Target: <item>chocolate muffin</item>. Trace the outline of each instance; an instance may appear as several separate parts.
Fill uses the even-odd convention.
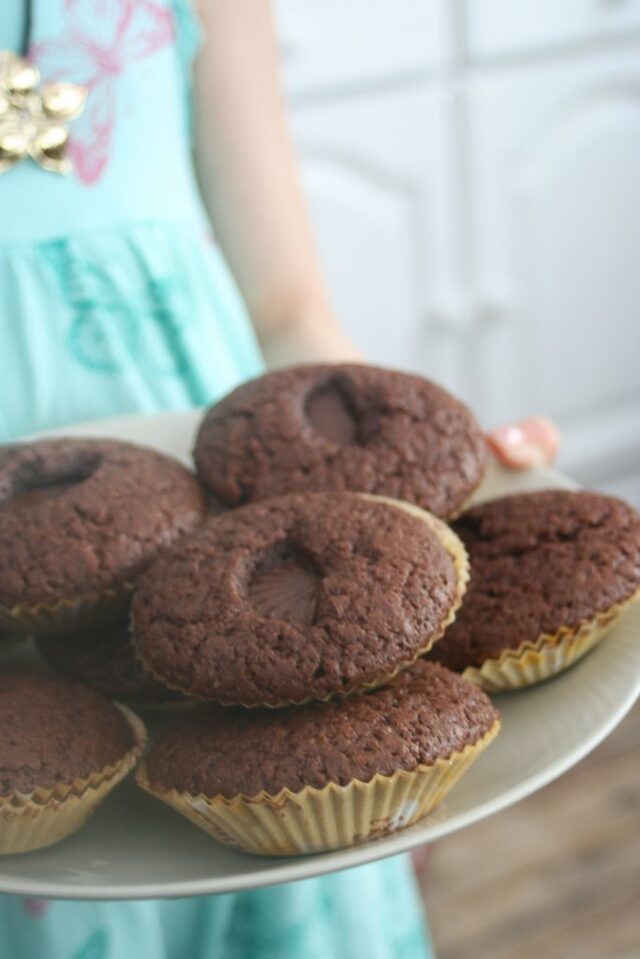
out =
[[[48,632],[93,625],[96,620],[113,618],[121,608],[135,578],[161,550],[202,523],[205,515],[205,498],[194,476],[179,463],[153,450],[116,440],[57,439],[0,447],[0,624],[4,627]]]
[[[51,844],[76,830],[104,797],[131,769],[142,750],[145,738],[144,727],[134,715],[123,707],[117,707],[98,692],[75,682],[47,676],[16,672],[0,674],[0,770],[0,853],[19,852]]]
[[[413,822],[432,808],[499,730],[498,715],[485,693],[443,668],[420,659],[384,687],[343,700],[278,710],[246,710],[212,707],[162,730],[137,778],[140,784],[223,841],[257,853],[278,854],[313,851],[350,844]]]
[[[38,652],[55,673],[90,685],[110,698],[141,708],[167,708],[186,703],[185,697],[181,693],[169,689],[144,668],[136,657],[133,649],[128,620],[114,625],[52,637],[40,637],[37,641]]]
[[[348,491],[380,494],[414,503],[441,517],[455,516],[482,479],[486,456],[484,439],[470,411],[443,389],[418,376],[361,365],[309,365],[270,373],[237,388],[207,413],[198,432],[194,455],[198,476],[222,504],[232,506],[297,491]]]
[[[343,695],[382,683],[429,648],[450,622],[460,602],[466,580],[466,559],[456,538],[442,522],[417,509],[355,494],[291,495],[253,504],[212,519],[201,532],[161,559],[141,578],[132,603],[132,632],[139,657],[158,678],[186,694],[230,705],[275,706]]]
[[[553,674],[579,658],[600,638],[640,587],[640,517],[630,506],[612,497],[585,491],[551,490],[515,495],[479,505],[462,515],[454,525],[469,553],[471,568],[470,587],[454,624],[429,655],[433,659],[482,683],[489,690],[527,685]]]

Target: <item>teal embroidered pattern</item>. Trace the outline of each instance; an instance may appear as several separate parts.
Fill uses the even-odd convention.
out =
[[[422,924],[416,925],[400,932],[394,946],[393,954],[395,959],[425,959],[425,929]]]
[[[91,934],[88,940],[73,955],[72,959],[107,959],[108,955],[108,937],[106,931],[102,929]]]
[[[278,959],[282,956],[303,956],[307,959],[316,959],[316,951],[311,951],[315,928],[315,917],[311,915],[302,915],[275,908],[272,899],[262,894],[249,893],[238,897],[233,911],[228,934],[229,941],[233,944],[233,959]]]
[[[97,373],[116,374],[126,370],[132,362],[157,376],[183,376],[189,365],[189,351],[185,345],[186,319],[189,314],[188,294],[184,283],[177,274],[152,275],[148,268],[128,272],[122,263],[101,264],[76,256],[65,239],[42,244],[41,251],[55,277],[71,313],[71,319],[66,338],[67,349],[78,364]],[[121,292],[127,288],[127,298]]]

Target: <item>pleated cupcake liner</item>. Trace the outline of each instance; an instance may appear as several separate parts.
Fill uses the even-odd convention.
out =
[[[28,794],[17,792],[0,797],[0,855],[21,853],[49,846],[71,835],[85,822],[111,790],[127,775],[136,764],[144,749],[147,737],[145,725],[130,709],[120,704],[115,704],[123,713],[134,733],[134,745],[119,761],[100,770],[93,772],[86,778],[79,778],[67,783],[58,783],[52,788],[38,787]]]
[[[499,732],[500,724],[498,720],[479,740],[446,758],[439,758],[431,765],[420,765],[411,771],[400,770],[389,776],[377,774],[367,783],[354,779],[344,787],[331,782],[322,788],[306,787],[296,793],[284,788],[274,796],[263,792],[251,798],[239,795],[230,799],[219,796],[194,795],[150,784],[144,763],[138,770],[136,777],[139,786],[169,805],[220,842],[252,854],[272,856],[286,856],[313,853],[349,847],[374,838],[384,836],[416,822],[434,809]]]
[[[398,662],[391,671],[380,674],[369,682],[361,683],[321,696],[310,695],[300,700],[285,699],[274,702],[247,703],[237,700],[201,697],[194,694],[192,690],[179,685],[157,671],[144,657],[134,640],[133,645],[135,655],[140,665],[158,681],[170,689],[180,692],[195,703],[213,702],[224,707],[265,708],[282,708],[290,706],[301,706],[311,702],[343,699],[355,694],[373,690],[388,683],[403,670],[410,666],[427,653],[442,636],[454,620],[461,605],[469,580],[470,573],[467,552],[460,538],[441,520],[417,506],[403,501],[371,494],[356,494],[365,499],[386,504],[404,511],[429,525],[453,561],[456,578],[456,589],[452,603],[440,625],[429,637],[427,641],[413,652],[410,658]],[[135,624],[132,616],[130,627],[131,633],[135,636]]]
[[[525,641],[515,650],[504,650],[499,658],[485,660],[480,667],[467,667],[463,672],[463,677],[479,686],[488,693],[507,692],[527,687],[546,680],[565,670],[580,659],[602,639],[623,612],[640,597],[640,588],[630,598],[570,627],[562,627],[553,634],[543,633],[533,642]]]
[[[80,598],[70,599],[65,598],[53,604],[21,604],[11,607],[0,605],[0,628],[11,631],[44,636],[64,632],[73,632],[97,626],[103,626],[126,615],[127,604],[133,589],[133,584],[128,583],[117,589],[107,589]]]

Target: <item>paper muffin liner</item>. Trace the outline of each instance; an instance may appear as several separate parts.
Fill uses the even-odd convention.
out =
[[[570,627],[562,627],[553,634],[542,633],[535,642],[524,641],[516,650],[504,650],[498,659],[488,659],[479,667],[467,667],[463,672],[463,677],[479,686],[488,693],[512,691],[536,684],[550,678],[566,669],[581,658],[600,641],[626,608],[640,597],[640,588],[630,598]]]
[[[240,795],[229,799],[219,796],[194,795],[149,784],[144,763],[137,771],[136,780],[141,787],[169,805],[220,842],[252,854],[274,856],[298,855],[344,848],[385,835],[412,824],[433,810],[498,733],[501,725],[497,719],[490,730],[474,743],[431,765],[420,765],[411,771],[400,770],[389,776],[377,774],[367,783],[354,779],[344,787],[331,782],[322,788],[306,787],[295,793],[285,788],[273,796],[263,791],[251,799]]]
[[[91,774],[85,779],[77,779],[69,783],[59,783],[51,788],[39,787],[27,794],[16,792],[7,796],[0,796],[0,855],[21,853],[49,846],[65,838],[77,830],[89,817],[104,798],[128,773],[136,764],[146,744],[146,729],[141,720],[126,707],[115,703],[125,716],[134,733],[134,746],[117,762]]]
[[[354,694],[377,688],[392,680],[397,674],[428,653],[431,648],[444,634],[453,621],[461,605],[469,580],[470,573],[467,552],[461,540],[443,521],[419,507],[401,500],[370,494],[354,494],[372,501],[381,502],[402,510],[429,525],[452,559],[456,576],[456,590],[451,606],[438,628],[429,636],[424,645],[414,651],[411,657],[396,664],[394,668],[370,681],[322,696],[308,696],[301,700],[281,700],[275,703],[247,703],[218,699],[212,700],[195,695],[192,691],[178,685],[156,671],[144,657],[134,641],[134,652],[139,664],[157,680],[169,688],[180,692],[195,704],[213,701],[219,705],[231,707],[241,706],[245,708],[280,708],[305,705],[310,702],[342,699]],[[132,616],[130,629],[133,636],[135,630]]]
[[[108,589],[77,599],[63,599],[54,604],[36,604],[32,605],[20,604],[10,608],[0,604],[0,628],[16,632],[44,635],[82,630],[96,626],[101,626],[117,620],[125,615],[133,584],[126,583],[120,589]]]

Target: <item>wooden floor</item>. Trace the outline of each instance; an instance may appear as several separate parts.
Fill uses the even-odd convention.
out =
[[[569,773],[518,805],[435,844],[421,881],[438,959],[640,959],[640,706],[636,707],[606,742]]]

